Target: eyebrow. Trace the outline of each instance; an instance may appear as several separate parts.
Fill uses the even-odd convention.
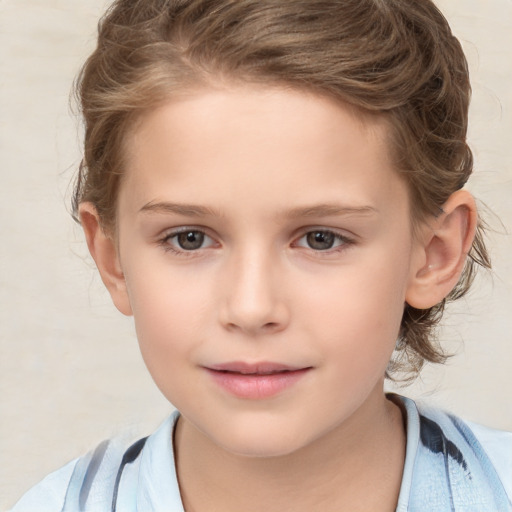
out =
[[[191,204],[164,202],[149,202],[140,209],[140,212],[156,213],[167,214],[171,213],[189,217],[204,217],[206,216],[221,217],[221,213],[209,207]]]
[[[321,204],[294,208],[284,213],[284,217],[290,219],[297,218],[320,217],[351,215],[368,215],[378,213],[377,209],[371,206],[361,205],[363,206],[348,206],[336,204]]]
[[[279,216],[288,219],[350,215],[368,215],[378,213],[377,209],[371,206],[349,206],[325,203],[327,204],[322,204],[292,208]],[[146,213],[169,214],[176,214],[189,217],[207,217],[205,216],[219,217],[223,216],[221,212],[209,207],[191,204],[166,202],[149,202],[140,209],[140,212]]]

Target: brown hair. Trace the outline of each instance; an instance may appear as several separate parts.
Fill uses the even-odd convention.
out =
[[[75,219],[80,201],[91,201],[95,206],[106,231],[115,228],[116,197],[123,170],[123,140],[137,118],[178,92],[224,80],[292,86],[331,96],[364,111],[384,116],[390,126],[390,149],[397,169],[409,184],[415,220],[438,215],[449,196],[465,184],[472,171],[472,155],[466,141],[470,88],[467,65],[460,43],[453,35],[445,18],[430,0],[116,0],[100,22],[97,48],[87,61],[77,81],[76,90],[85,122],[84,156],[76,184],[73,208]],[[467,292],[474,276],[475,264],[489,268],[490,262],[483,240],[483,228],[480,221],[475,240],[459,283],[445,301],[428,310],[418,310],[406,305],[399,335],[395,360],[389,366],[388,377],[401,369],[417,374],[425,361],[442,362],[446,358],[435,340],[435,328],[442,315],[446,301],[457,299]]]

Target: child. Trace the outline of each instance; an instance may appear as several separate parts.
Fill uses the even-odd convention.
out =
[[[24,496],[13,510],[298,511],[505,511],[512,510],[512,436],[473,425],[434,409],[421,408],[407,398],[383,393],[384,378],[405,371],[417,374],[425,361],[441,362],[444,356],[431,338],[446,301],[459,298],[469,289],[475,267],[490,265],[473,197],[463,188],[473,168],[466,140],[469,83],[464,55],[442,15],[429,0],[293,0],[117,0],[102,21],[97,49],[84,66],[78,89],[86,125],[84,158],[76,186],[75,205],[92,256],[118,310],[134,317],[142,355],[157,386],[178,410],[154,434],[127,447],[109,441],[53,474]]]

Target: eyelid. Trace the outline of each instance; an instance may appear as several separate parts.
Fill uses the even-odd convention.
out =
[[[297,239],[306,235],[312,232],[322,232],[331,233],[338,237],[348,240],[355,241],[360,238],[360,237],[348,230],[318,225],[309,226],[303,227],[297,230],[294,239]]]
[[[207,229],[203,227],[192,225],[181,225],[176,227],[163,229],[161,237],[163,238],[167,237],[168,238],[177,235],[184,232],[191,231],[195,231],[203,233],[207,236]]]
[[[185,257],[196,256],[203,250],[208,249],[218,243],[215,239],[215,237],[209,234],[209,230],[203,227],[195,226],[181,226],[174,228],[170,228],[164,231],[158,238],[158,244],[162,246],[165,250]],[[201,233],[213,243],[210,243],[206,246],[193,250],[188,250],[177,247],[170,243],[170,240],[185,232],[196,232]]]

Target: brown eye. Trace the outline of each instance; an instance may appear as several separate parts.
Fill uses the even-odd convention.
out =
[[[307,244],[311,249],[318,250],[327,250],[332,248],[337,238],[335,234],[329,231],[312,231],[306,235]]]
[[[201,248],[204,242],[205,238],[205,234],[199,231],[186,231],[175,235],[176,240],[180,248],[187,251],[191,251],[196,250]]]
[[[219,247],[215,240],[213,239],[200,229],[181,227],[183,228],[178,228],[173,232],[169,233],[160,240],[159,241],[159,245],[163,247],[164,251],[179,256],[198,256],[203,254],[205,250]]]

